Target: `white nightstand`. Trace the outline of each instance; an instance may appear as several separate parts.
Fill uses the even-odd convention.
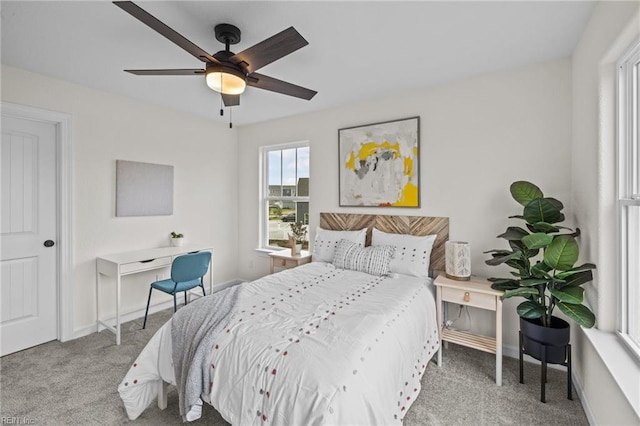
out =
[[[291,255],[291,249],[286,249],[280,251],[269,253],[270,261],[270,273],[274,273],[276,267],[280,268],[285,269],[293,268],[311,262],[312,254],[308,251],[302,249],[301,253],[294,256]]]
[[[468,281],[460,281],[447,278],[443,273],[434,280],[437,290],[437,319],[440,329],[440,349],[438,353],[438,366],[442,366],[442,342],[449,342],[491,353],[496,354],[496,385],[501,386],[502,378],[502,296],[505,292],[492,289],[489,281],[474,276]],[[496,328],[496,338],[490,337],[444,328],[443,306],[444,302],[490,310],[495,312]]]

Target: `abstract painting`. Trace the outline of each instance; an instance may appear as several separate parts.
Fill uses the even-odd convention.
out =
[[[420,180],[419,175],[419,117],[402,119],[342,129],[338,130],[339,148],[339,206],[419,207]]]
[[[173,215],[174,181],[174,167],[169,165],[163,165],[121,160],[116,160],[116,217]]]

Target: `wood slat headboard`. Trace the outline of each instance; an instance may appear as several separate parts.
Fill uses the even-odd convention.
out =
[[[418,236],[437,234],[437,238],[433,245],[430,262],[431,271],[445,271],[445,243],[449,238],[449,218],[445,217],[406,216],[386,215],[373,215],[342,213],[320,213],[320,227],[329,230],[359,230],[367,227],[367,234],[366,245],[371,245],[371,237],[373,226],[381,231],[389,233],[408,234]]]

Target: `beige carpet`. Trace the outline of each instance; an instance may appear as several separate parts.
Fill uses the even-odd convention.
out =
[[[143,425],[182,424],[178,411],[177,394],[172,387],[169,393],[169,407],[162,411],[152,404],[135,423],[128,420],[117,391],[118,384],[143,346],[171,314],[170,310],[150,316],[146,331],[141,329],[142,320],[125,323],[121,346],[115,346],[112,333],[105,331],[64,343],[52,342],[24,351],[0,358],[0,421],[4,424],[14,419],[21,424],[48,425],[117,425],[131,423]],[[539,365],[525,364],[525,385],[518,384],[518,361],[504,357],[503,387],[496,387],[494,381],[494,355],[452,345],[444,351],[444,365],[441,369],[431,362],[422,380],[423,389],[405,418],[404,425],[588,425],[587,419],[575,392],[573,402],[566,399],[566,373],[550,369],[547,386],[547,404],[539,402]],[[203,418],[191,424],[223,425],[227,424],[213,408],[205,404]]]

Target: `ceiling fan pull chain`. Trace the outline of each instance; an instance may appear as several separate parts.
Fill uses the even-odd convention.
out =
[[[222,93],[220,93],[220,116],[222,116],[224,115],[223,106],[223,100]],[[221,86],[222,88],[222,73],[220,76]]]
[[[230,129],[233,128],[232,123],[232,107],[230,107],[229,110],[229,127]]]

